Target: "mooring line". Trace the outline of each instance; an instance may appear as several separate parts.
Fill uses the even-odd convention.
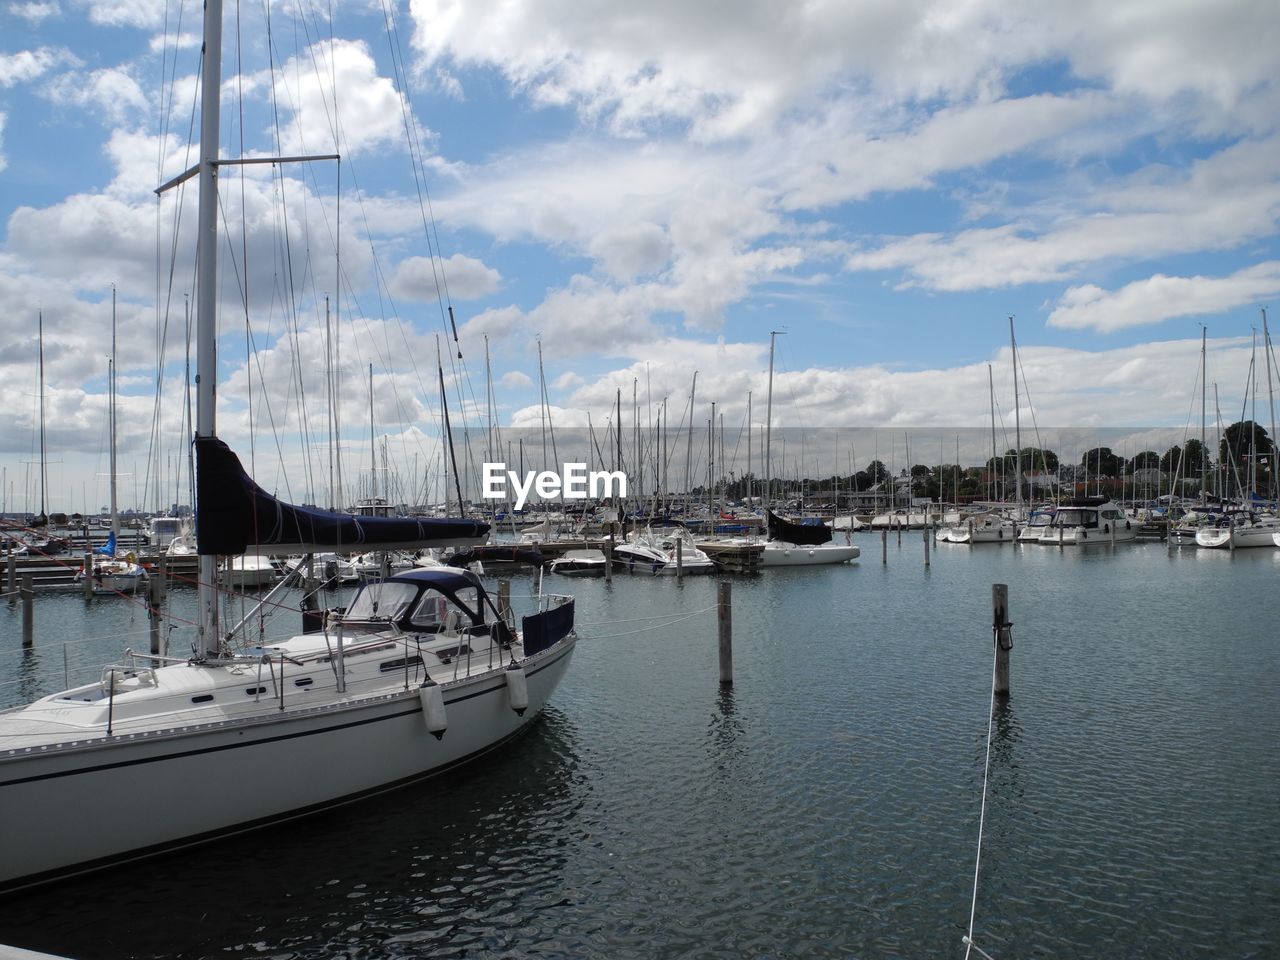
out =
[[[993,646],[993,660],[991,690],[989,707],[987,739],[978,838],[970,916],[967,934],[961,939],[967,946],[965,957],[968,960],[971,951],[976,950],[985,960],[994,960],[990,956],[973,942],[980,869],[990,766],[996,679],[996,661],[1000,646],[996,642]]]

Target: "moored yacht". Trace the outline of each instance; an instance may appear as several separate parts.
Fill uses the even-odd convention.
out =
[[[1038,542],[1049,545],[1080,545],[1128,542],[1136,539],[1138,524],[1128,517],[1119,504],[1105,497],[1084,497],[1070,500],[1058,508],[1049,524],[1044,527]]]
[[[1274,547],[1277,542],[1275,538],[1280,532],[1280,520],[1274,514],[1245,511],[1226,512],[1215,524],[1199,526],[1195,534],[1196,546],[1208,548],[1233,549],[1259,547]]]

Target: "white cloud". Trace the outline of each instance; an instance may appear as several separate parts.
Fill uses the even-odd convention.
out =
[[[7,6],[10,13],[33,24],[39,24],[48,18],[60,16],[61,10],[57,2],[36,2],[12,2]]]
[[[90,108],[109,123],[118,124],[142,114],[148,109],[148,102],[140,86],[124,68],[105,68],[86,74],[72,72],[60,75],[41,92],[56,105]]]
[[[23,50],[13,54],[0,54],[0,88],[13,86],[34,80],[53,70],[66,66],[78,65],[80,61],[67,48],[41,47],[34,50]]]
[[[148,29],[164,26],[166,13],[170,5],[168,0],[76,0],[78,6],[83,7],[91,23],[115,27],[132,27]]]
[[[7,165],[7,162],[4,151],[4,134],[7,117],[6,112],[0,111],[0,172],[3,172]]]
[[[850,270],[906,270],[911,284],[949,292],[1067,279],[1083,265],[1113,258],[1140,261],[1163,255],[1234,248],[1246,241],[1273,234],[1280,211],[1280,176],[1272,162],[1280,137],[1262,141],[1243,141],[1192,165],[1184,176],[1156,166],[1078,198],[1083,210],[1057,215],[1047,224],[1038,223],[1032,210],[1020,222],[962,231],[950,237],[932,232],[886,240],[877,248],[852,253],[846,264]]]
[[[503,387],[510,389],[525,388],[533,386],[534,381],[527,375],[519,371],[509,371],[503,374],[499,381]]]
[[[283,108],[291,114],[282,134],[281,147],[286,154],[336,152],[348,156],[379,148],[403,149],[408,104],[389,78],[380,76],[367,44],[360,40],[338,40],[313,44],[302,55],[288,59],[276,72],[274,90]],[[272,94],[272,77],[265,71],[244,78],[244,92],[268,99]],[[426,130],[410,117],[418,136],[425,136]]]
[[[455,254],[444,262],[426,257],[410,257],[396,265],[388,282],[389,289],[394,296],[421,302],[435,302],[439,297],[439,291],[444,290],[453,298],[464,300],[481,298],[494,292],[501,287],[501,273],[478,260],[461,254]]]
[[[1280,261],[1270,261],[1246,268],[1226,277],[1180,277],[1157,274],[1110,292],[1093,285],[1067,288],[1046,321],[1051,326],[1076,329],[1092,329],[1107,333],[1134,326],[1156,324],[1176,317],[1210,315],[1280,296]]]

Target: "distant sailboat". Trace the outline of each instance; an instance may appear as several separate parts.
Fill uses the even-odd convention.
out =
[[[140,587],[148,582],[149,577],[146,570],[131,553],[118,558],[117,547],[120,529],[117,495],[116,412],[116,290],[112,287],[112,340],[108,379],[108,413],[110,442],[109,470],[111,530],[105,546],[96,548],[87,568],[82,568],[77,577],[78,582],[91,577],[93,594],[105,596],[136,593]]]

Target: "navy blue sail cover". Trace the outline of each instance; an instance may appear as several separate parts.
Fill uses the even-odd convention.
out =
[[[306,552],[320,549],[333,550],[415,549],[432,547],[467,546],[483,542],[489,531],[489,523],[459,518],[387,517],[356,516],[285,503],[263,490],[245,472],[237,455],[215,437],[197,437],[195,441],[197,460],[197,492],[196,519],[197,550],[200,555],[238,555],[250,548],[267,548],[274,552]]]
[[[820,545],[832,541],[832,529],[821,521],[814,523],[798,523],[787,520],[767,509],[767,526],[770,539],[800,545]]]
[[[565,637],[573,630],[575,613],[574,602],[570,601],[534,615],[522,617],[522,638],[525,656],[531,656],[546,649]]]

